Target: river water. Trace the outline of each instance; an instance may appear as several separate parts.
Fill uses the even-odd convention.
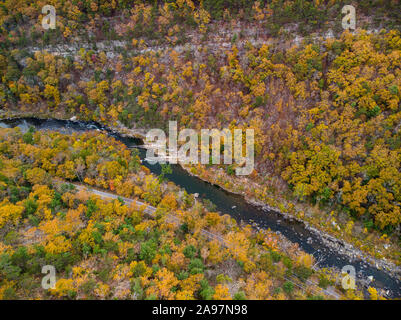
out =
[[[335,267],[341,270],[345,265],[351,265],[356,269],[358,279],[366,279],[373,275],[374,281],[369,285],[388,291],[388,297],[401,297],[401,281],[359,259],[353,259],[331,248],[323,243],[319,235],[306,229],[302,223],[286,219],[279,213],[272,210],[265,210],[258,206],[250,204],[240,195],[233,194],[189,174],[180,165],[172,165],[172,173],[165,177],[190,193],[198,193],[201,199],[208,199],[216,206],[216,210],[230,215],[238,221],[255,225],[260,228],[269,228],[275,232],[279,232],[292,242],[297,243],[302,250],[314,256],[318,263],[319,267]],[[123,137],[109,129],[95,122],[88,122],[50,119],[44,120],[31,118],[0,120],[0,127],[19,127],[23,130],[27,130],[32,125],[38,130],[54,130],[65,133],[93,130],[103,131],[124,143],[129,148],[138,148],[141,159],[145,159],[146,150],[140,147],[142,143],[141,139]],[[159,164],[152,165],[144,160],[142,164],[158,175],[162,172]]]

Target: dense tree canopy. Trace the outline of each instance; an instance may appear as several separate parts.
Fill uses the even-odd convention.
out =
[[[281,250],[275,233],[264,231],[255,232],[249,227],[239,227],[230,217],[207,211],[199,202],[195,203],[192,196],[169,184],[162,184],[143,167],[132,170],[129,164],[136,160],[121,143],[98,133],[66,135],[54,132],[34,132],[33,141],[25,142],[23,133],[18,129],[0,129],[0,271],[0,298],[50,298],[87,299],[91,298],[148,299],[232,299],[236,298],[263,299],[280,299],[324,295],[319,287],[303,284],[306,269],[308,279],[314,273],[311,269],[313,258],[294,247]],[[80,175],[93,184],[113,190],[118,194],[133,197],[142,197],[158,207],[154,218],[143,214],[144,208],[134,204],[128,205],[119,200],[105,201],[88,192],[78,191],[64,180],[77,181]],[[42,265],[55,265],[57,273],[56,288],[45,290],[40,288]],[[284,293],[281,288],[288,277],[306,289]],[[334,277],[317,271],[313,278],[325,277],[328,283],[333,283]],[[201,229],[216,235],[215,240],[205,237]],[[180,219],[179,223],[171,219],[171,214]]]

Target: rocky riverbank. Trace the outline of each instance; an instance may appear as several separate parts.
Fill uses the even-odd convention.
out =
[[[286,212],[281,211],[277,208],[272,207],[256,199],[247,197],[245,194],[227,189],[223,186],[219,185],[219,187],[229,192],[243,196],[246,201],[251,204],[260,207],[265,211],[273,211],[278,213],[284,217],[282,218],[291,221],[295,221],[303,225],[305,229],[309,230],[318,236],[326,246],[327,246],[334,252],[336,252],[346,256],[352,261],[358,259],[380,270],[384,270],[393,277],[401,280],[401,267],[385,259],[378,259],[371,256],[343,240],[337,238],[312,226],[307,222]],[[211,184],[211,182],[204,179],[198,175],[195,175],[188,167],[184,167],[187,173]]]

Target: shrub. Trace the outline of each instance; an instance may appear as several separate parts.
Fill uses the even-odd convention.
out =
[[[287,257],[283,257],[283,264],[290,270],[292,269],[293,263],[291,259]]]
[[[312,275],[313,272],[314,271],[302,265],[301,266],[297,266],[294,270],[295,274],[303,281],[305,281],[307,279]]]
[[[30,127],[28,131],[23,135],[23,141],[27,144],[33,144],[34,140],[33,142],[33,135],[35,131],[34,127]]]
[[[379,106],[376,105],[375,107],[367,111],[367,113],[368,117],[372,118],[375,117],[380,114],[381,110]]]
[[[392,86],[390,86],[389,89],[390,93],[394,95],[398,95],[398,86],[394,85]]]
[[[155,256],[157,248],[157,244],[155,240],[153,239],[152,239],[145,242],[141,245],[140,254],[140,258],[141,260],[145,260],[149,265]]]
[[[294,288],[294,284],[292,282],[288,281],[286,281],[283,285],[283,289],[287,294],[291,294],[293,292]]]
[[[192,275],[193,274],[203,273],[204,269],[204,266],[202,260],[198,258],[195,258],[191,260],[189,264],[189,271]]]
[[[228,175],[233,175],[235,174],[235,170],[233,166],[234,165],[228,165],[226,168],[226,170]]]
[[[97,207],[94,200],[90,199],[86,202],[87,209],[86,211],[86,215],[89,219],[95,211],[99,209]]]
[[[182,271],[177,275],[177,279],[180,280],[184,280],[188,278],[189,277],[189,273],[186,271]]]
[[[8,245],[10,245],[14,244],[18,242],[18,233],[15,231],[11,231],[5,236],[4,241],[4,243]]]
[[[3,254],[1,255],[0,256],[0,274],[2,278],[5,278],[9,280],[17,280],[20,275],[21,271],[21,268],[12,264],[11,257],[7,254]]]
[[[319,284],[318,282],[319,287],[323,288],[324,289],[325,289],[331,284],[329,280],[330,279],[325,278],[327,277],[321,276],[319,280]]]
[[[220,274],[216,276],[216,280],[218,283],[231,282],[232,282],[232,280],[229,276],[222,274]]]
[[[200,296],[203,300],[211,300],[215,292],[213,288],[211,287],[206,279],[204,279],[200,281],[200,283],[201,287],[199,292]]]
[[[282,257],[280,254],[274,251],[271,251],[271,256],[274,262],[276,263],[280,261]]]
[[[23,202],[23,206],[25,207],[24,217],[28,217],[29,215],[33,215],[36,211],[38,207],[36,200],[32,199],[28,199]]]
[[[239,292],[235,293],[234,298],[234,300],[246,300],[246,296],[244,292],[242,291],[237,291]]]
[[[186,258],[192,259],[195,258],[195,257],[197,253],[197,249],[192,245],[190,245],[184,248],[183,252]]]

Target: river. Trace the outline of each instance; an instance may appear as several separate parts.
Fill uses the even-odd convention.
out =
[[[218,186],[206,182],[189,174],[180,165],[172,165],[172,173],[165,176],[171,181],[185,190],[189,193],[198,193],[200,199],[208,199],[216,206],[216,210],[230,215],[238,221],[255,225],[260,228],[269,228],[273,231],[280,233],[293,243],[297,243],[302,250],[314,256],[318,262],[318,267],[335,267],[340,270],[347,265],[352,265],[356,270],[358,279],[366,280],[369,276],[373,276],[374,280],[370,285],[390,292],[386,295],[392,298],[401,297],[401,281],[384,271],[372,266],[358,258],[353,259],[346,255],[334,250],[324,243],[318,234],[307,229],[302,223],[285,219],[280,213],[248,203],[243,196],[228,192]],[[142,143],[141,139],[124,137],[97,123],[93,122],[48,119],[44,120],[33,118],[22,118],[18,119],[9,119],[0,121],[0,127],[12,127],[19,126],[22,130],[26,130],[32,125],[38,130],[54,130],[65,133],[93,130],[103,131],[124,143],[129,148],[138,148],[142,161],[145,157],[146,150],[140,147]],[[161,172],[160,164],[152,165],[143,160],[143,164],[158,176]]]

